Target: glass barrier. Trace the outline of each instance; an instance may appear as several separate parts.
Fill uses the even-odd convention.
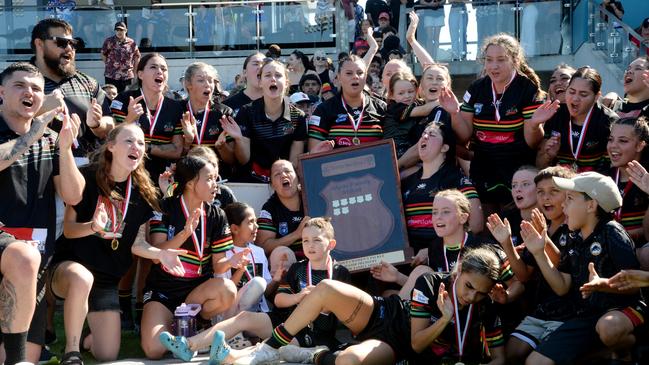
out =
[[[6,8],[0,8],[0,36],[0,54],[5,58],[9,55],[21,54],[30,55],[32,51],[30,46],[31,34],[34,25],[44,18],[51,14],[43,8],[29,7],[16,7],[10,10]]]
[[[103,45],[104,40],[114,34],[114,24],[118,21],[122,21],[122,14],[121,9],[107,9],[86,7],[77,9],[69,15],[72,20],[68,21],[72,24],[74,31],[74,36],[83,40],[83,49],[79,52],[84,53],[99,52]]]
[[[613,14],[605,10],[591,1],[591,19],[593,19],[592,34],[592,39],[596,50],[603,52],[607,62],[615,65],[623,72],[633,60],[638,57],[644,55],[649,55],[649,39],[644,39],[634,30]]]
[[[256,22],[258,15],[258,8],[256,5],[246,6],[218,5],[201,5],[191,9],[194,15],[193,22],[193,36],[195,51],[217,51],[240,50],[250,50],[257,49],[257,26]]]
[[[153,7],[127,8],[125,16],[127,19],[127,24],[129,31],[128,35],[135,40],[142,52],[158,51],[159,52],[185,52],[190,51],[189,24],[189,17],[188,8],[184,7],[166,7]]]
[[[290,3],[272,3],[261,7],[262,11],[260,16],[261,48],[266,48],[272,44],[278,44],[281,48],[331,47],[335,45],[334,29],[335,9],[330,7],[318,8],[318,2],[305,2],[300,4]],[[347,23],[343,22],[342,27]]]

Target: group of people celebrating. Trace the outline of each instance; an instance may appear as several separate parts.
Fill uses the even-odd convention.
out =
[[[484,40],[480,56],[485,68],[459,100],[451,90],[451,75],[446,66],[436,63],[414,37],[418,19],[412,13],[407,38],[424,71],[418,79],[404,60],[391,60],[376,70],[386,91],[382,96],[369,91],[367,81],[377,48],[368,32],[369,54],[342,58],[335,69],[322,71],[336,91],[305,113],[287,97],[294,68],[255,52],[242,64],[246,87],[221,103],[215,96],[218,75],[212,66],[196,61],[184,73],[185,101],[168,96],[168,64],[160,53],[144,54],[136,67],[134,84],[110,101],[94,79],[75,69],[75,41],[70,24],[58,19],[43,19],[32,30],[33,62],[11,64],[0,73],[0,185],[8,193],[0,209],[0,327],[4,363],[37,362],[49,329],[48,313],[56,299],[63,301],[65,348],[61,364],[83,364],[82,351],[90,351],[99,362],[118,359],[123,320],[131,316],[131,292],[137,275],[136,319],[146,358],[159,359],[169,351],[185,362],[209,346],[210,364],[291,362],[323,364],[372,364],[462,362],[567,364],[599,358],[622,364],[638,361],[633,348],[648,339],[642,288],[649,286],[649,216],[649,177],[645,150],[649,141],[649,58],[634,59],[623,76],[625,96],[602,95],[602,78],[594,68],[557,65],[546,93],[514,37],[499,33]],[[370,269],[367,286],[331,257],[337,243],[330,219],[305,215],[296,168],[299,156],[382,140],[393,139],[400,172],[404,212],[408,237],[415,254],[409,265],[380,264]],[[222,177],[268,183],[274,192],[259,212],[235,198]],[[191,337],[178,336],[172,326],[175,309],[185,303],[201,306],[196,321],[201,332]],[[347,327],[355,340],[348,344],[336,337],[339,326]]]

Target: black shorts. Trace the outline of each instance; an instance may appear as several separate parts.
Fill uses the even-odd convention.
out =
[[[209,275],[202,277],[188,281],[186,280],[166,281],[159,283],[148,283],[144,290],[144,305],[150,302],[158,302],[165,306],[172,314],[176,308],[186,301],[187,296],[198,286],[210,279]]]
[[[592,316],[594,317],[570,319],[566,321],[537,346],[536,351],[546,357],[554,361],[557,365],[568,364],[574,364],[577,358],[595,348],[601,348],[605,345],[600,341],[596,328],[596,324],[601,316]]]
[[[119,282],[119,279],[107,276],[107,275],[91,271],[93,278],[93,285],[89,294],[88,301],[88,311],[91,312],[116,311],[120,311],[118,286]],[[54,274],[61,263],[66,261],[62,261],[54,264],[50,267],[47,283],[48,287],[55,298],[59,300],[66,301],[61,296],[52,289],[52,282]]]
[[[305,347],[326,346],[333,351],[335,349],[339,349],[342,343],[335,338],[335,332],[332,334],[324,334],[321,332],[314,331],[310,328],[306,327],[296,334],[294,337],[299,343],[300,347]],[[265,313],[269,316],[273,328],[274,328],[284,323],[291,313],[290,311],[282,310],[275,310]]]
[[[366,327],[354,337],[359,341],[363,341],[371,339],[382,341],[391,347],[395,355],[396,362],[406,359],[412,359],[420,356],[414,352],[411,345],[411,335],[409,307],[398,295],[392,295],[387,298],[377,297],[373,297],[373,311]]]

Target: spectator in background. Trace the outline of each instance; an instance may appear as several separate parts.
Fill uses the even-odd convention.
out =
[[[108,84],[104,84],[106,85],[102,86],[102,89],[105,93],[107,98],[111,101],[117,96],[118,92],[116,87],[114,86],[116,85]]]
[[[382,30],[386,28],[391,27],[390,20],[391,18],[389,12],[385,11],[379,14],[378,19],[378,26],[374,29],[377,30]]]
[[[389,12],[390,8],[387,1],[383,0],[366,0],[365,11],[372,20],[374,24],[378,24],[379,16],[384,12]]]
[[[624,8],[620,0],[603,0],[601,4],[602,7],[613,14],[619,19],[621,20],[623,18],[624,12]],[[606,16],[605,18],[607,20],[608,20]]]
[[[140,52],[137,45],[133,39],[127,37],[127,28],[125,23],[120,21],[114,25],[115,35],[107,38],[103,43],[101,56],[105,64],[105,80],[106,84],[112,84],[117,88],[118,93],[123,91],[127,86],[131,84],[134,77],[134,67],[139,62],[140,56]]]
[[[303,52],[298,50],[294,50],[290,55],[287,61],[288,68],[289,74],[288,73],[290,85],[289,89],[289,93],[297,92],[299,88],[299,82],[303,75],[309,72],[314,74],[313,66],[307,56]]]
[[[423,31],[421,36],[417,37],[423,45],[427,45],[425,47],[434,60],[438,60],[437,52],[439,48],[439,42],[440,32],[445,23],[444,4],[444,0],[421,0],[414,6],[421,20],[420,27],[418,30]]]
[[[266,54],[267,57],[272,58],[276,60],[280,58],[281,56],[281,50],[280,46],[276,44],[271,44],[273,45],[270,45]]]
[[[449,30],[451,39],[452,55],[452,60],[462,60],[466,59],[467,49],[467,37],[466,33],[468,22],[468,14],[466,4],[461,0],[450,0],[451,4],[451,8],[449,16]]]
[[[335,73],[334,73],[331,61],[322,50],[317,50],[312,58],[312,62],[319,79],[321,86],[327,85],[332,86],[335,79]]]
[[[299,85],[299,89],[301,92],[314,97],[319,98],[321,86],[322,86],[321,80],[319,79],[318,75],[307,73],[309,74],[304,74],[300,80]]]

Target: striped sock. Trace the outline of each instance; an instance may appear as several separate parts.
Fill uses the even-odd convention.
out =
[[[284,327],[284,323],[279,325],[273,331],[272,336],[267,340],[266,344],[276,349],[277,349],[290,343],[294,336],[289,333]]]

